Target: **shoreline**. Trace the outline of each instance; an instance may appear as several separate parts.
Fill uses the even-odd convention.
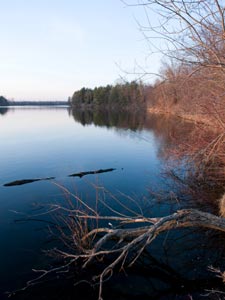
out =
[[[217,130],[219,129],[219,126],[216,126],[216,124],[210,120],[207,119],[198,114],[194,115],[188,114],[177,114],[176,112],[174,113],[170,111],[165,110],[156,108],[147,108],[147,112],[153,114],[176,117],[189,122],[197,124],[200,124],[204,125],[209,126],[214,129]]]

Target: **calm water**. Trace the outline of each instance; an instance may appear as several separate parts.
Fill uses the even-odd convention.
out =
[[[184,135],[190,131],[191,124],[175,128],[173,122],[140,114],[86,112],[72,111],[67,108],[16,108],[7,110],[2,109],[0,113],[0,236],[1,243],[0,268],[0,293],[24,286],[25,281],[32,276],[31,268],[38,268],[47,262],[41,250],[49,246],[46,243],[48,235],[45,224],[37,221],[29,222],[15,222],[28,216],[32,216],[39,212],[41,206],[51,203],[64,203],[65,195],[60,187],[53,183],[60,184],[81,197],[90,204],[95,202],[95,190],[91,184],[104,186],[108,190],[124,201],[128,201],[120,193],[125,194],[145,205],[146,209],[157,199],[149,190],[164,190],[168,188],[166,180],[161,173],[166,164],[167,149],[176,142],[171,137],[171,131],[178,131],[177,138]],[[156,202],[147,213],[154,215],[164,215],[175,209],[177,205]],[[55,180],[35,182],[18,186],[6,187],[2,185],[16,180],[42,178],[55,176]],[[67,176],[74,173],[113,168],[116,168],[111,172],[72,178]],[[193,253],[193,261],[202,254],[203,249]],[[210,262],[208,257],[205,257],[207,266]],[[116,207],[111,198],[110,206]],[[219,257],[214,257],[215,262]]]

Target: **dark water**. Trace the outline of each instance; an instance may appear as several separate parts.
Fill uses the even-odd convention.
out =
[[[175,201],[159,202],[156,195],[152,191],[171,190],[168,185],[169,179],[161,175],[168,161],[168,149],[173,148],[180,139],[188,138],[188,134],[192,131],[192,124],[178,124],[177,120],[166,119],[139,113],[134,114],[122,112],[96,112],[72,111],[67,108],[15,108],[13,109],[1,109],[0,114],[0,234],[1,245],[0,268],[0,291],[2,298],[5,291],[23,287],[26,281],[33,276],[32,269],[37,269],[47,264],[46,258],[41,251],[49,247],[47,243],[49,233],[44,222],[38,221],[20,222],[28,216],[36,216],[40,213],[42,206],[53,203],[64,203],[66,197],[59,185],[65,187],[91,205],[96,201],[96,190],[93,185],[102,186],[134,209],[138,209],[133,202],[129,203],[127,196],[132,197],[136,202],[141,204],[149,215],[159,216],[167,214],[182,206]],[[191,238],[193,234],[182,232],[179,240],[171,250],[170,257],[165,259],[165,250],[168,254],[170,249],[162,249],[159,242],[152,245],[154,259],[151,264],[156,264],[155,258],[160,264],[168,262],[183,276],[185,272],[191,284],[187,289],[194,286],[190,280],[200,278],[199,289],[206,286],[207,278],[215,278],[207,273],[207,265],[218,264],[222,256],[221,251],[206,251],[206,238],[208,243],[207,249],[216,247],[214,234],[202,232],[195,232],[196,246]],[[130,280],[123,278],[127,289],[121,290],[120,279],[113,281],[114,289],[108,285],[109,290],[121,295],[121,299],[132,299],[125,295],[128,290],[133,296],[147,295],[151,294],[161,299],[166,299],[163,293],[168,290],[167,279],[163,279],[165,272],[154,277],[148,268],[140,272],[147,275],[140,279],[135,272],[129,276]],[[43,180],[6,187],[4,184],[20,180],[40,179],[54,177],[52,180]],[[122,211],[123,207],[109,199],[111,207]],[[50,299],[46,288],[37,299]],[[82,172],[91,172],[82,177],[70,177],[68,175]],[[107,170],[116,169],[98,174],[91,174],[97,170]],[[26,299],[35,299],[35,292],[31,293]],[[180,290],[176,293],[183,293],[184,300],[188,292]],[[175,299],[171,288],[169,290],[172,296],[168,299]],[[207,211],[215,208],[207,206]],[[200,268],[195,267],[201,261]],[[51,299],[63,299],[59,298],[55,296]],[[189,206],[188,202],[181,205]],[[184,234],[188,238],[181,238]],[[187,271],[181,270],[185,266]],[[159,292],[155,291],[154,284]],[[36,219],[42,219],[39,215]],[[25,295],[20,299],[25,299]]]

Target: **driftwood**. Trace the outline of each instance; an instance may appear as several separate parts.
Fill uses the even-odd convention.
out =
[[[32,183],[37,181],[52,180],[56,178],[54,177],[48,177],[46,178],[29,179],[25,179],[13,181],[5,184],[3,186],[7,187],[16,186]]]
[[[69,175],[69,177],[78,177],[82,178],[84,176],[93,174],[97,174],[111,172],[117,169],[113,168],[110,168],[108,169],[101,169],[93,171],[88,171],[84,172],[76,173]]]
[[[192,227],[197,227],[217,230],[220,231],[225,232],[225,219],[209,213],[204,212],[197,210],[191,209],[189,210],[181,210],[171,215],[160,218],[146,218],[142,217],[136,218],[118,218],[117,221],[121,222],[121,224],[132,223],[144,223],[146,225],[133,228],[126,229],[121,228],[117,229],[109,228],[96,228],[89,232],[82,240],[83,242],[91,237],[99,233],[104,235],[98,239],[94,244],[91,249],[87,249],[81,254],[66,253],[59,250],[55,250],[56,254],[60,255],[64,258],[69,258],[71,261],[79,259],[83,259],[84,261],[83,267],[86,267],[94,258],[107,256],[113,254],[115,258],[97,277],[99,280],[99,300],[102,300],[102,292],[103,282],[112,275],[114,269],[118,266],[123,267],[130,253],[135,252],[136,254],[128,266],[131,267],[140,256],[144,250],[160,233],[174,229]],[[77,214],[77,218],[95,218],[99,220],[104,219],[115,221],[117,217],[85,216]],[[112,247],[107,250],[107,244],[109,241],[114,243]]]

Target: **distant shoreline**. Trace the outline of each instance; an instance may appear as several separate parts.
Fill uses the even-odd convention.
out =
[[[69,105],[68,101],[59,101],[55,102],[45,101],[41,102],[40,100],[39,102],[33,101],[24,101],[12,102],[8,101],[8,103],[4,105],[0,105],[1,106],[7,107],[24,106],[61,106],[65,105],[69,106]]]
[[[5,108],[9,107],[24,106],[60,106],[70,106],[70,103],[67,101],[28,101],[15,101],[6,99],[4,96],[0,96],[0,107],[4,107]]]
[[[32,104],[22,105],[18,104],[16,105],[0,105],[0,108],[15,108],[19,107],[17,108],[22,107],[70,107],[70,105],[68,104],[47,104],[43,105],[39,104]]]

